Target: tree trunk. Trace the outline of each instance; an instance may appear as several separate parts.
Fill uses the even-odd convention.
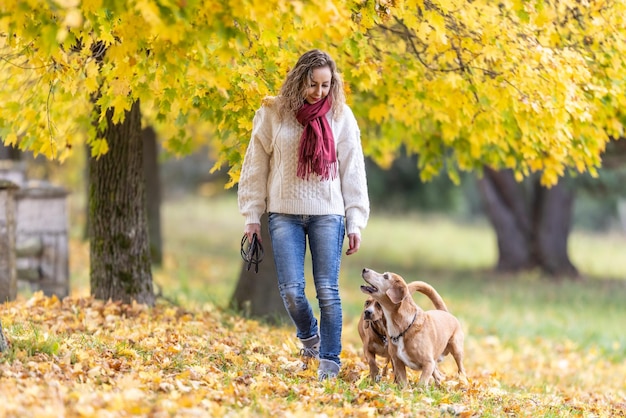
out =
[[[84,187],[85,195],[89,200],[90,192],[90,175],[92,159],[91,156],[91,151],[88,145],[84,147],[85,157],[84,178],[85,176]],[[90,207],[87,203],[84,208],[85,214],[85,220],[83,232],[83,241],[88,241],[92,234],[90,228]]]
[[[0,353],[3,352],[5,352],[8,348],[8,340],[7,340],[2,327],[1,320],[0,323]]]
[[[158,159],[159,152],[156,137],[156,133],[152,127],[148,127],[142,130],[143,154],[143,167],[145,179],[148,227],[151,259],[152,264],[156,266],[161,266],[163,260],[162,245],[161,222],[160,208],[161,204],[161,190],[160,171]]]
[[[259,265],[259,272],[255,273],[254,264],[248,272],[247,263],[242,260],[242,268],[237,285],[231,300],[231,306],[238,310],[242,311],[244,315],[259,318],[275,324],[289,319],[280,296],[272,246],[267,223],[267,213],[261,217],[261,232],[263,239],[264,256],[262,261]]]
[[[556,277],[563,277],[580,278],[579,273],[568,257],[568,239],[571,228],[574,191],[562,181],[548,190],[542,187],[537,190],[540,205],[537,209],[537,246],[540,265],[545,272]]]
[[[21,151],[17,148],[10,146],[6,146],[3,142],[1,137],[0,140],[0,160],[4,160],[21,161]]]
[[[567,245],[571,224],[571,218],[574,199],[574,192],[562,181],[551,188],[546,188],[540,185],[538,179],[529,179],[522,183],[517,183],[511,170],[496,171],[486,167],[483,178],[478,183],[486,213],[494,228],[497,237],[498,253],[497,272],[514,273],[538,268],[552,277],[560,277],[579,278],[579,273],[568,257]]]
[[[145,207],[145,195],[143,169],[143,145],[141,139],[140,106],[138,100],[126,114],[124,122],[114,125],[111,120],[112,111],[107,111],[107,126],[103,134],[109,145],[109,152],[101,157],[90,162],[90,192],[89,197],[90,219],[90,274],[91,294],[98,299],[106,300],[110,299],[129,303],[134,300],[152,306],[155,301],[151,271],[147,221]]]
[[[497,271],[515,272],[535,267],[535,261],[532,254],[531,235],[532,231],[529,211],[526,207],[525,197],[512,175],[507,172],[497,172],[487,168],[484,172],[484,176],[479,182],[479,189],[481,193],[485,210],[496,232],[498,251]]]

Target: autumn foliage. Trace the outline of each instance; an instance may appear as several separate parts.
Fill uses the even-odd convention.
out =
[[[290,2],[279,0],[251,0],[233,2],[188,0],[184,1],[68,0],[54,2],[9,0],[0,3],[0,135],[6,143],[63,160],[77,143],[87,142],[94,157],[107,152],[108,143],[96,133],[111,109],[113,121],[120,121],[135,101],[140,100],[145,123],[156,127],[168,150],[184,154],[200,143],[212,142],[219,165],[229,166],[233,185],[238,179],[241,158],[250,134],[252,115],[264,96],[276,93],[287,71],[304,50],[318,46],[335,56],[347,82],[349,97],[362,126],[366,153],[384,165],[390,163],[401,148],[418,154],[423,177],[429,178],[443,170],[456,180],[459,170],[474,170],[486,166],[512,169],[519,178],[540,170],[545,184],[552,184],[569,169],[595,172],[608,140],[623,136],[624,83],[626,74],[626,5],[619,1],[434,0],[398,0]]]
[[[347,416],[362,417],[388,415],[401,416],[616,416],[626,414],[626,400],[614,390],[626,372],[625,363],[613,363],[594,352],[580,350],[572,343],[543,340],[527,342],[519,352],[504,344],[495,336],[469,337],[466,344],[469,387],[457,386],[453,364],[444,361],[442,369],[448,376],[444,387],[420,389],[416,386],[418,373],[409,371],[409,388],[399,389],[387,378],[377,385],[368,381],[369,370],[361,358],[360,346],[355,342],[356,321],[346,327],[347,344],[342,355],[343,369],[337,381],[319,383],[314,370],[301,371],[296,340],[289,329],[272,327],[228,313],[209,304],[196,310],[185,309],[161,300],[154,308],[136,304],[128,305],[72,296],[61,301],[35,294],[30,299],[0,305],[0,315],[12,344],[11,350],[0,357],[0,415],[8,417],[97,417],[112,416],[187,417],[210,416]]]

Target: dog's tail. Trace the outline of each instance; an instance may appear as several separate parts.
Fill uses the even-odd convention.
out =
[[[427,296],[432,302],[436,309],[448,312],[448,309],[445,303],[441,297],[438,293],[432,286],[425,282],[421,281],[414,281],[407,284],[409,289],[410,293],[417,291]]]

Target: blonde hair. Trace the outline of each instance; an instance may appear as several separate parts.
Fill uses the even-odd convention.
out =
[[[288,73],[280,91],[279,100],[279,114],[283,119],[287,114],[295,115],[305,101],[306,94],[311,82],[313,70],[319,68],[328,67],[331,72],[331,84],[329,94],[332,100],[332,110],[335,117],[340,115],[346,101],[343,89],[343,81],[337,69],[336,63],[327,53],[317,49],[313,49],[303,54],[298,60],[296,64]]]

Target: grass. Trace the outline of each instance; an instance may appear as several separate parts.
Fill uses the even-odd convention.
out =
[[[626,259],[622,255],[626,246],[626,235],[617,233],[598,235],[575,230],[570,236],[570,258],[587,280],[577,282],[569,281],[555,282],[533,272],[517,276],[499,276],[490,272],[497,259],[495,236],[487,223],[461,224],[445,217],[415,214],[391,217],[374,213],[363,235],[362,249],[355,255],[343,258],[340,282],[347,327],[355,327],[365,298],[358,288],[362,283],[360,272],[364,266],[379,271],[395,271],[409,280],[424,280],[436,287],[452,311],[459,316],[468,334],[478,338],[495,336],[506,343],[512,344],[519,339],[531,341],[538,338],[563,339],[583,348],[596,350],[615,360],[626,358],[626,337],[622,330],[622,321],[626,314],[623,299],[626,289]],[[208,303],[221,307],[228,306],[240,273],[239,245],[243,229],[243,219],[238,213],[236,200],[232,193],[215,197],[191,197],[166,202],[162,207],[164,246],[164,266],[154,271],[155,285],[167,298],[185,306],[201,306]],[[72,293],[88,294],[88,260],[79,259],[72,261]],[[347,332],[344,337],[348,343],[359,343],[358,334]],[[429,301],[420,295],[415,295],[417,303],[427,309],[431,306]],[[73,240],[78,254],[87,245]],[[313,300],[311,284],[307,290]],[[310,266],[307,260],[307,273],[310,277]]]
[[[17,355],[21,352],[30,357],[39,354],[50,355],[54,355],[58,353],[62,337],[51,335],[41,330],[40,327],[34,324],[24,324],[18,323],[11,326],[6,332],[12,334],[11,346],[7,353],[7,358],[11,361],[15,359]]]

